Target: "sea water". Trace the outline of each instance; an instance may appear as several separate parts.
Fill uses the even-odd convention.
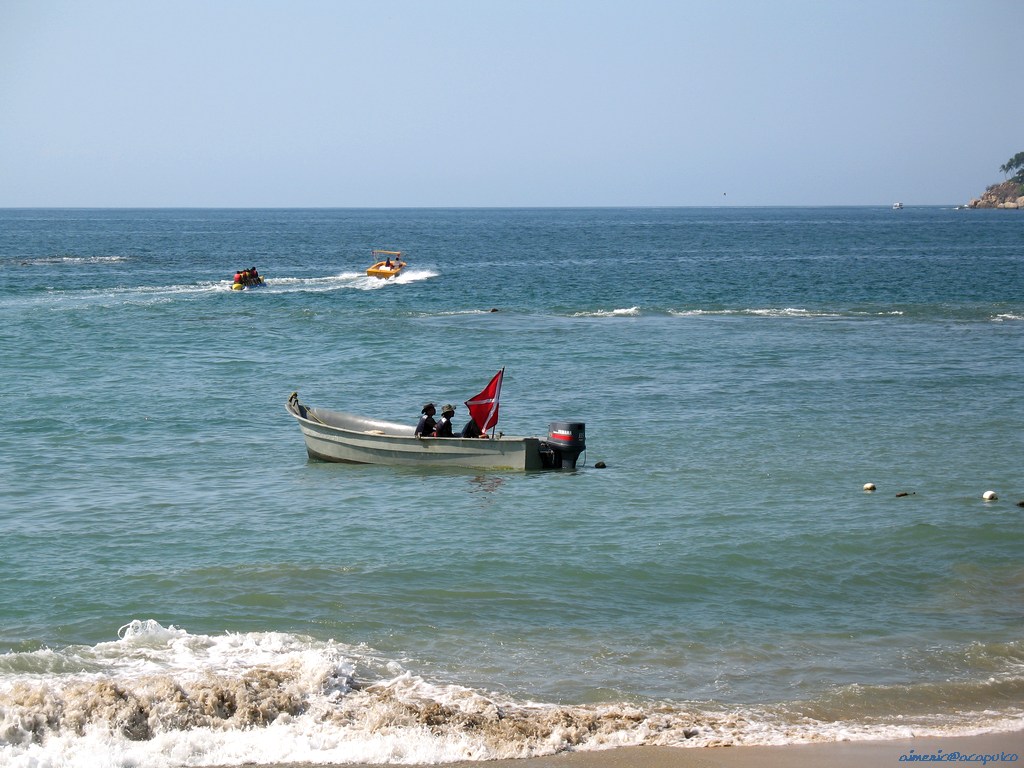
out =
[[[1024,261],[1024,216],[1016,212],[877,208],[482,210],[5,210],[0,216],[0,762],[10,766],[183,766],[284,761],[421,763],[525,756],[626,745],[764,744],[1022,729],[1024,725]],[[502,367],[501,432],[544,436],[551,420],[585,421],[588,447],[576,471],[525,473],[327,464],[311,461],[284,401],[296,390],[304,403],[414,424],[425,401],[463,406]],[[372,248],[401,250],[410,266],[395,280],[368,278]],[[267,279],[264,288],[232,292],[231,274],[254,265]]]

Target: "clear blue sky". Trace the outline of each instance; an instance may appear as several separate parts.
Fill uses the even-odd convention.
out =
[[[638,206],[904,204],[958,204],[1004,178],[997,168],[1024,148],[1024,83],[1019,55],[1024,36],[1024,0],[451,0],[172,0],[0,0],[0,206]]]

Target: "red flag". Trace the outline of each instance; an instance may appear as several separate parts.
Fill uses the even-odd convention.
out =
[[[486,431],[497,425],[499,410],[499,400],[504,368],[502,368],[492,379],[488,385],[478,394],[465,402],[471,417],[475,420],[482,431]]]

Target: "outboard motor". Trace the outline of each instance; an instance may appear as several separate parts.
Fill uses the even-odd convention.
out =
[[[585,424],[581,422],[555,421],[549,423],[549,429],[548,440],[541,442],[541,457],[545,468],[566,468],[575,469],[578,457],[586,449],[585,438]]]

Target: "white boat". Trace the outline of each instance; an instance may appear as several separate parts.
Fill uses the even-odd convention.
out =
[[[551,422],[547,441],[534,437],[512,437],[499,434],[492,438],[450,438],[416,437],[414,426],[359,416],[351,413],[303,405],[294,391],[287,401],[286,409],[296,420],[303,435],[309,457],[323,461],[400,466],[462,467],[491,470],[529,470],[575,468],[578,456],[585,450],[585,426],[579,422]]]
[[[893,210],[900,210],[904,207],[902,202],[895,202],[892,206]]]

